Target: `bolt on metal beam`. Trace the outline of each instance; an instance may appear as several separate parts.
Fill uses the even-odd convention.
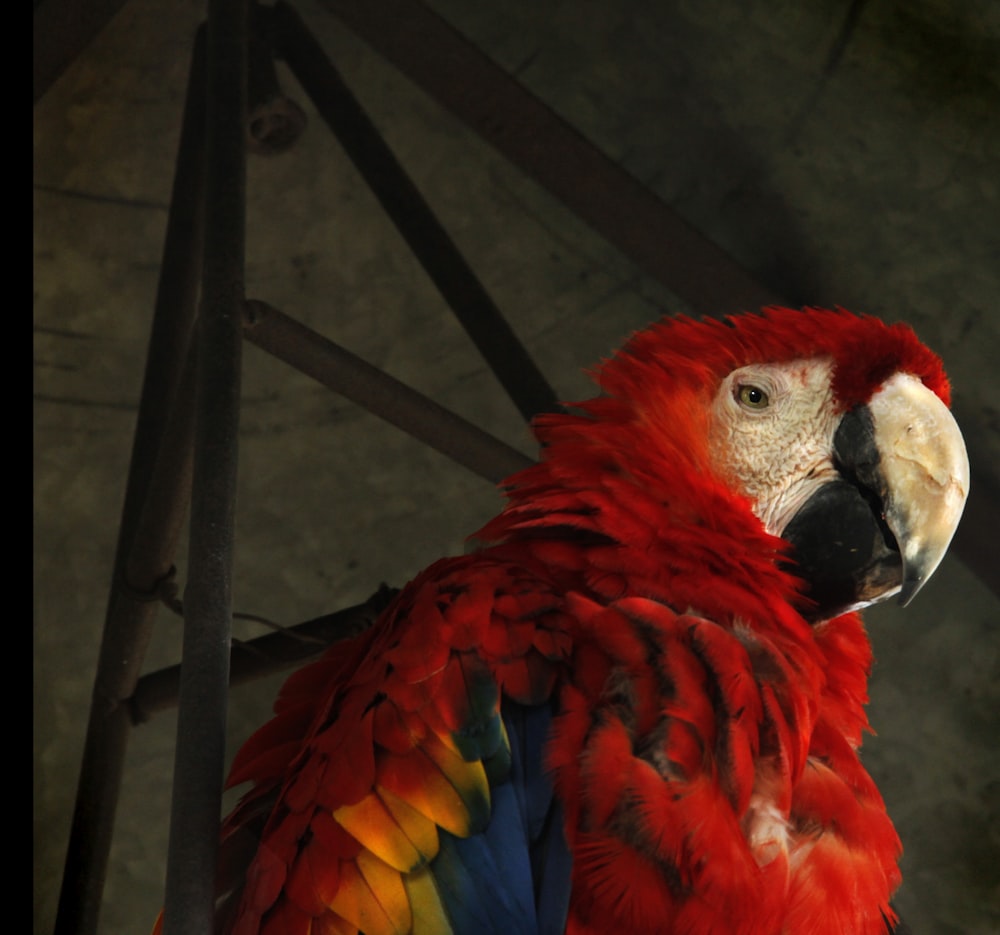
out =
[[[273,156],[281,154],[293,147],[305,130],[307,119],[303,109],[282,90],[278,79],[271,42],[266,32],[267,12],[255,4],[251,16],[248,56],[248,99],[247,144],[249,152],[261,156]]]

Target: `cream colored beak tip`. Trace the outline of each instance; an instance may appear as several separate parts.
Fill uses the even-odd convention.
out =
[[[903,580],[898,602],[905,606],[910,602],[934,572],[945,555],[957,528],[968,496],[970,471],[967,452],[959,426],[945,404],[917,378],[907,374],[897,374],[883,385],[870,404],[876,445],[880,454],[880,466],[886,484],[885,519],[900,546],[903,563]]]

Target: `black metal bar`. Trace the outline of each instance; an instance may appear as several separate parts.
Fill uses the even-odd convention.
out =
[[[261,636],[243,643],[233,643],[230,659],[230,687],[235,686],[283,671],[321,654],[333,643],[358,635],[370,626],[395,592],[385,586],[366,602]],[[134,724],[144,723],[155,713],[177,706],[180,666],[169,666],[141,677],[131,700],[131,717]]]
[[[92,702],[81,767],[55,926],[55,935],[93,935],[97,929],[123,769],[130,724],[127,707],[116,705],[107,710]]]
[[[185,595],[185,618],[163,931],[167,935],[209,935],[213,930],[215,869],[224,772],[231,610],[231,560],[234,529],[244,291],[248,10],[249,0],[209,0],[207,34],[208,68],[205,227],[201,306],[197,343],[198,391],[189,553],[191,570]]]
[[[541,412],[560,408],[554,392],[463,257],[327,57],[294,10],[286,3],[278,2],[273,9],[275,45],[383,207],[525,419]]]
[[[320,0],[323,5],[423,89],[631,259],[641,269],[665,285],[701,314],[721,314],[775,303],[779,296],[759,283],[728,254],[687,223],[461,35],[452,26],[418,0],[380,0],[363,4],[353,0]]]
[[[317,333],[263,302],[251,301],[247,303],[246,339],[399,428],[482,477],[496,483],[532,463],[532,459]]]
[[[155,307],[96,678],[55,925],[56,935],[91,935],[97,928],[130,721],[127,701],[135,687],[156,614],[158,585],[169,573],[178,531],[188,502],[184,476],[176,476],[175,456],[184,457],[191,447],[178,390],[186,360],[195,307],[200,256],[205,73],[204,37],[200,33],[194,45]]]

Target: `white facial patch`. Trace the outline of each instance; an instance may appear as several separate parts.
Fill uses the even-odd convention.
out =
[[[835,473],[829,457],[839,417],[832,404],[831,387],[832,361],[826,358],[811,358],[776,364],[755,364],[735,370],[724,379],[713,403],[712,446],[716,461],[724,475],[752,500],[755,512],[770,533],[779,537],[789,521],[817,488]]]

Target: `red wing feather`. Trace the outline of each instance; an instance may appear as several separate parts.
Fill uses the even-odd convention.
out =
[[[553,684],[552,664],[533,648],[540,628],[554,624],[552,610],[561,604],[547,586],[528,573],[472,557],[435,564],[395,599],[374,631],[293,676],[281,696],[278,715],[253,736],[234,761],[231,782],[255,780],[280,791],[247,876],[247,891],[231,931],[299,930],[303,919],[312,920],[314,932],[365,931],[367,935],[408,931],[412,913],[409,877],[438,853],[438,828],[461,837],[478,832],[490,816],[489,778],[504,780],[510,759],[494,756],[506,741],[500,718],[500,687],[509,680],[514,693],[542,701]],[[419,916],[431,931],[442,930],[441,903],[414,879],[411,892],[420,896]],[[249,806],[263,794],[251,789],[246,810],[237,809],[229,821],[230,835],[258,813]],[[539,640],[551,655],[565,654],[566,642],[549,629]],[[469,584],[468,567],[482,562]]]

